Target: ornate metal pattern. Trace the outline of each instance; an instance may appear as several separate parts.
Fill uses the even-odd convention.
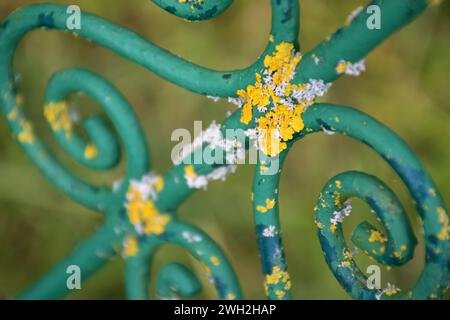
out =
[[[127,162],[126,175],[118,186],[105,188],[92,185],[71,174],[47,149],[34,133],[32,125],[20,107],[20,100],[14,87],[12,65],[15,48],[24,35],[38,28],[66,30],[66,6],[52,4],[29,5],[11,14],[0,27],[0,106],[13,134],[25,152],[51,183],[74,200],[105,215],[106,223],[101,229],[78,245],[73,252],[21,295],[25,299],[60,298],[66,294],[66,265],[80,265],[85,278],[107,262],[107,257],[121,252],[125,255],[127,295],[131,299],[149,299],[149,262],[156,249],[167,242],[180,245],[202,263],[221,299],[242,299],[238,282],[230,264],[212,239],[195,227],[177,219],[176,210],[195,190],[186,178],[208,175],[221,165],[175,165],[164,177],[150,175],[149,154],[141,126],[132,108],[121,94],[107,81],[87,70],[70,69],[57,72],[48,83],[44,113],[61,147],[75,159],[91,169],[102,170],[114,167],[119,161],[120,149],[116,136],[98,116],[82,123],[91,140],[86,141],[74,131],[67,113],[66,97],[73,92],[84,92],[99,104],[110,118],[123,144]],[[351,108],[328,104],[311,104],[297,115],[298,127],[287,126],[285,144],[279,158],[269,155],[260,159],[256,169],[253,192],[254,213],[257,237],[265,276],[267,296],[271,299],[290,299],[290,282],[280,234],[278,192],[280,173],[271,176],[263,175],[266,166],[276,159],[282,164],[293,144],[310,133],[324,130],[341,133],[368,145],[387,161],[403,180],[415,201],[422,221],[426,245],[425,268],[413,289],[400,295],[394,290],[380,292],[366,287],[366,279],[355,263],[344,241],[341,224],[346,212],[348,198],[357,197],[366,201],[381,219],[386,235],[368,223],[361,223],[353,234],[353,242],[381,264],[400,265],[411,259],[416,241],[402,207],[393,192],[375,177],[359,172],[346,172],[331,179],[322,190],[316,209],[316,223],[324,255],[335,277],[353,298],[362,299],[415,298],[413,299],[441,298],[448,285],[449,265],[448,213],[435,185],[413,153],[394,133],[369,116]],[[258,77],[282,49],[290,56],[292,68],[289,81],[292,86],[305,86],[314,79],[322,84],[333,83],[343,72],[358,73],[357,68],[349,69],[386,38],[425,10],[431,2],[424,0],[378,0],[373,2],[381,8],[383,29],[370,31],[366,27],[367,14],[364,9],[346,25],[299,60],[291,48],[299,49],[299,0],[272,0],[272,30],[266,50],[254,64],[243,70],[215,71],[188,62],[162,49],[132,32],[94,15],[82,13],[83,27],[77,35],[99,44],[140,65],[181,87],[206,96],[233,97],[245,105],[225,120],[220,128],[250,129],[255,127],[255,116],[250,91],[262,85]],[[160,271],[157,286],[158,298],[188,297],[200,291],[199,282],[189,270],[178,264],[170,264]],[[205,0],[199,1],[153,0],[158,6],[175,15],[190,20],[210,19],[222,13],[232,4],[233,0]],[[225,152],[219,146],[215,152]]]

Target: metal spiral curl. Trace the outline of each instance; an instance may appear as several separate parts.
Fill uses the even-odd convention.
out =
[[[15,11],[0,26],[0,107],[11,129],[24,151],[51,182],[70,197],[88,207],[106,213],[106,223],[92,236],[78,245],[69,255],[19,297],[26,299],[59,298],[67,294],[65,267],[74,264],[82,267],[84,280],[118,253],[124,239],[131,235],[139,238],[139,253],[126,259],[126,280],[127,294],[130,299],[145,299],[150,297],[150,263],[154,252],[163,244],[174,244],[182,247],[201,263],[221,299],[242,297],[237,279],[224,254],[208,236],[196,228],[176,219],[175,211],[195,190],[189,188],[184,179],[184,165],[176,165],[163,177],[164,185],[155,202],[157,210],[170,216],[170,221],[161,235],[137,235],[127,216],[125,204],[130,181],[142,178],[150,169],[148,152],[142,129],[130,105],[114,87],[98,75],[82,69],[67,69],[54,75],[47,86],[46,105],[64,102],[70,93],[83,92],[100,104],[110,118],[125,148],[127,171],[117,189],[92,186],[74,176],[57,161],[34,134],[31,124],[19,106],[13,79],[12,61],[16,47],[25,34],[35,29],[66,30],[66,6],[52,4],[35,4]],[[384,157],[404,180],[417,204],[424,226],[427,254],[425,268],[415,287],[404,298],[431,298],[443,296],[448,280],[448,239],[442,239],[444,220],[448,221],[448,214],[434,184],[410,150],[396,136],[373,119],[354,110],[330,105],[314,105],[304,115],[306,129],[299,134],[299,139],[312,131],[316,132],[326,126],[369,144]],[[254,64],[242,70],[218,71],[193,64],[147,41],[137,34],[91,14],[82,13],[83,27],[76,34],[107,48],[183,88],[203,95],[233,98],[237,91],[252,83],[256,72],[262,70],[264,57],[273,52],[277,44],[284,42],[293,43],[298,50],[299,0],[272,0],[272,29],[267,48]],[[364,198],[383,221],[388,241],[380,245],[368,242],[369,233],[376,230],[366,223],[359,226],[352,240],[382,264],[402,264],[410,259],[415,240],[400,204],[393,193],[375,178],[364,174],[351,172],[334,178],[325,187],[318,205],[317,219],[319,234],[326,259],[339,282],[355,298],[374,298],[377,293],[363,287],[364,277],[350,258],[342,256],[346,248],[339,225],[334,232],[329,231],[331,214],[341,208],[341,201],[353,196]],[[339,78],[334,69],[338,60],[358,61],[390,35],[425,10],[428,4],[425,0],[386,0],[377,2],[383,12],[383,29],[370,32],[365,26],[366,17],[363,13],[305,55],[293,82],[300,84],[313,78],[331,82]],[[260,164],[256,171],[254,193],[256,231],[266,277],[272,277],[266,287],[269,299],[290,299],[290,283],[280,237],[266,238],[261,236],[262,228],[269,224],[278,226],[278,203],[262,217],[256,211],[257,204],[268,199],[277,199],[278,175],[260,177]],[[67,132],[54,130],[55,137],[63,149],[80,163],[92,169],[103,170],[115,166],[121,156],[115,134],[99,116],[82,123],[91,140],[85,142],[74,130],[68,138]],[[157,298],[167,299],[194,296],[200,291],[200,283],[191,271],[179,264],[169,264],[160,270],[156,286]],[[207,0],[196,3],[182,3],[176,0],[153,0],[160,8],[187,20],[206,20],[220,15],[232,4],[233,0]],[[250,128],[239,121],[241,109],[224,121],[224,128]],[[198,172],[208,173],[218,166],[202,165],[197,168]],[[95,147],[95,157],[86,156],[86,147]],[[182,236],[187,232],[196,237],[194,242]],[[337,267],[347,260],[349,267]],[[281,164],[287,155],[286,151],[281,154]],[[333,123],[334,117],[339,117],[340,123]],[[339,179],[339,187],[333,187]]]
[[[341,211],[349,198],[356,197],[365,201],[375,212],[386,232],[378,230],[367,222],[361,223],[352,234],[353,243],[381,264],[390,265],[402,265],[411,259],[417,242],[400,202],[395,195],[385,184],[375,177],[359,172],[348,172],[338,175],[327,182],[320,195],[316,208],[316,223],[323,252],[329,266],[337,279],[347,292],[355,299],[399,298],[426,299],[441,297],[447,288],[449,275],[449,262],[448,219],[443,201],[433,182],[409,147],[391,131],[369,116],[351,108],[327,104],[316,104],[304,113],[305,129],[297,136],[297,141],[311,133],[321,132],[325,129],[348,136],[369,146],[388,162],[404,182],[415,202],[423,225],[426,253],[424,270],[412,289],[403,294],[391,295],[382,295],[378,289],[367,289],[367,278],[359,269],[353,259],[342,233],[342,221],[333,223],[332,219],[334,214]],[[270,277],[274,269],[283,272],[288,272],[282,243],[279,219],[278,192],[282,165],[294,141],[280,158],[280,171],[274,176],[262,176],[261,163],[257,167],[254,183],[254,212],[259,246],[263,260],[263,269],[266,277]],[[282,291],[282,298],[290,298],[290,293],[283,282],[267,284],[269,297],[277,298]],[[272,210],[262,213],[257,209],[258,205],[265,203],[266,199],[273,199],[276,203]],[[269,226],[275,226],[274,237],[264,237],[262,231]]]
[[[140,244],[139,254],[126,260],[126,278],[127,294],[130,299],[146,299],[150,296],[149,291],[150,277],[149,268],[154,253],[165,244],[172,244],[183,248],[201,264],[205,276],[216,289],[218,299],[242,299],[242,294],[238,281],[228,260],[216,243],[203,232],[197,228],[189,224],[178,221],[174,221],[167,226],[165,234],[157,239],[152,237],[144,239]],[[157,294],[158,298],[166,299],[183,297],[188,298],[196,295],[201,287],[199,281],[187,268],[179,264],[170,264],[163,267],[158,277],[157,288]],[[189,238],[183,237],[187,233]]]

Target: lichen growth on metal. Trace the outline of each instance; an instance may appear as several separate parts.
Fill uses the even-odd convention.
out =
[[[60,101],[58,102],[51,102],[44,107],[44,114],[52,129],[56,132],[63,131],[68,139],[70,138],[73,130],[73,125],[68,105],[66,101]]]
[[[97,148],[94,144],[90,143],[88,143],[85,148],[84,153],[85,158],[88,159],[92,159],[96,157],[97,157],[98,153],[98,149]]]
[[[417,243],[403,208],[394,193],[377,178],[360,172],[344,172],[326,183],[317,202],[314,221],[326,261],[339,283],[354,299],[432,299],[442,297],[448,285],[449,239],[448,211],[433,181],[410,149],[391,131],[372,118],[354,109],[328,104],[315,103],[315,98],[324,94],[332,82],[343,74],[358,75],[365,69],[363,59],[376,46],[436,1],[428,0],[387,0],[379,2],[385,24],[378,32],[369,31],[360,11],[352,15],[345,27],[302,56],[298,52],[299,2],[290,0],[272,0],[272,27],[264,53],[250,66],[241,70],[217,71],[193,64],[104,19],[82,12],[85,25],[76,35],[99,44],[139,64],[181,87],[214,99],[225,98],[240,107],[221,124],[211,126],[210,138],[197,140],[193,149],[209,147],[230,157],[231,164],[177,164],[164,177],[150,174],[149,154],[143,131],[131,106],[115,87],[98,75],[79,68],[63,70],[52,76],[47,89],[45,113],[60,145],[78,161],[89,168],[99,170],[112,169],[120,160],[119,146],[123,145],[127,164],[122,178],[111,188],[93,185],[74,175],[50,153],[33,131],[31,123],[20,106],[24,101],[15,88],[12,60],[16,44],[29,32],[38,28],[66,30],[67,6],[50,4],[37,4],[17,10],[0,25],[0,104],[2,112],[24,151],[51,182],[75,201],[105,214],[106,223],[77,247],[75,251],[21,295],[22,299],[55,299],[67,294],[65,264],[77,264],[91,274],[120,252],[125,256],[127,296],[131,299],[150,298],[148,285],[150,258],[159,247],[168,243],[180,246],[198,260],[220,299],[242,299],[242,294],[236,276],[226,257],[213,240],[193,225],[180,221],[176,216],[177,208],[197,190],[235,170],[234,163],[244,155],[247,147],[225,139],[217,133],[223,129],[244,129],[249,140],[254,140],[267,157],[261,156],[256,169],[252,196],[256,236],[260,252],[267,296],[271,299],[289,299],[291,286],[282,241],[278,200],[279,181],[284,161],[293,145],[312,133],[343,134],[371,146],[394,169],[404,182],[417,206],[424,233],[426,257],[422,274],[409,291],[403,292],[390,283],[384,290],[371,290],[360,285],[367,279],[358,267],[343,235],[342,221],[348,212],[347,201],[353,197],[364,199],[380,219],[383,231],[363,221],[352,233],[352,243],[377,262],[390,266],[402,265],[411,259]],[[65,99],[74,92],[84,92],[100,104],[111,120],[122,143],[115,140],[116,135],[97,117],[83,123],[91,139],[85,142],[71,124]],[[201,288],[196,276],[180,264],[168,264],[158,272],[157,297],[163,299],[195,296]],[[224,13],[233,0],[209,0],[192,6],[191,1],[153,0],[160,8],[188,20],[206,20]],[[264,175],[277,159],[281,165],[275,175]],[[273,137],[282,146],[277,149],[268,141]],[[263,134],[266,128],[274,129],[275,133]],[[182,158],[189,157],[191,149]],[[233,155],[237,148],[241,153]]]
[[[246,90],[238,90],[239,104],[242,104],[242,113],[240,121],[247,125],[253,121],[257,124],[258,146],[263,153],[269,156],[276,156],[287,148],[287,143],[293,139],[294,134],[300,132],[304,126],[302,118],[303,113],[314,101],[318,97],[323,96],[330,86],[321,80],[313,80],[299,85],[291,83],[295,76],[296,69],[302,58],[301,53],[295,52],[293,43],[282,42],[276,46],[273,54],[264,57],[264,71],[256,74],[256,82],[252,85],[248,85]]]
[[[160,213],[155,206],[154,201],[157,197],[157,193],[161,191],[163,187],[160,177],[154,178],[151,176],[144,176],[142,180],[138,181],[134,180],[131,181],[126,197],[127,202],[125,204],[130,222],[134,227],[138,234],[152,235],[150,234],[160,235],[165,232],[166,225],[170,222],[171,218],[169,214]]]
[[[348,61],[342,60],[340,61],[339,61],[336,67],[336,72],[339,74],[344,74],[352,76],[359,76],[362,72],[366,71],[365,60],[361,60],[357,62],[353,63]]]

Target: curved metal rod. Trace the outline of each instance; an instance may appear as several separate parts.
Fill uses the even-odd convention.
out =
[[[379,220],[386,232],[386,238],[379,229],[366,222],[359,224],[353,233],[352,242],[358,247],[381,264],[390,265],[402,265],[412,258],[417,242],[404,209],[394,192],[379,179],[364,173],[351,171],[340,174],[329,181],[322,190],[316,209],[318,213],[316,223],[321,229],[332,228],[331,232],[339,236],[342,231],[342,221],[346,214],[350,214],[350,207],[346,208],[347,212],[342,212],[347,201],[353,197],[357,197],[367,202]],[[352,251],[345,248],[348,253]],[[326,231],[320,231],[320,235]]]
[[[342,59],[354,62],[361,59],[385,38],[400,28],[422,12],[430,4],[426,0],[417,0],[412,3],[404,0],[386,0],[378,3],[382,11],[383,27],[379,30],[368,30],[365,19],[367,15],[365,10],[348,25],[340,29],[315,48],[305,54],[299,66],[293,83],[304,83],[311,79],[322,79],[327,82],[331,82],[339,77],[335,69],[337,61]],[[190,196],[195,190],[191,189],[184,183],[176,183],[176,181],[183,181],[183,164],[174,167],[165,175],[164,179],[166,187],[158,198],[157,205],[162,211],[166,210],[170,211],[174,210]],[[229,129],[248,129],[249,127],[240,122],[242,108],[238,109],[224,121],[223,127]],[[203,165],[200,169],[206,173],[214,169],[214,166]],[[327,57],[327,59],[320,59],[317,65],[315,57]],[[357,49],[353,48],[352,40],[357,44]]]
[[[237,89],[242,88],[254,80],[254,72],[261,69],[261,59],[251,67],[242,71],[226,72],[221,73],[194,65],[159,48],[143,39],[136,34],[95,16],[83,13],[82,20],[85,24],[79,35],[88,39],[93,40],[144,66],[165,78],[181,86],[203,94],[222,96],[234,96]],[[383,28],[379,30],[368,30],[361,15],[354,19],[352,23],[338,31],[326,41],[308,53],[300,64],[302,72],[298,72],[295,81],[301,82],[308,78],[330,80],[338,77],[331,63],[322,69],[323,58],[317,66],[314,57],[328,56],[330,61],[341,59],[356,61],[376,46],[386,37],[404,25],[426,8],[428,2],[424,0],[416,0],[411,8],[411,2],[404,0],[386,0],[378,4],[383,12]],[[0,102],[3,114],[8,115],[14,108],[17,99],[14,87],[12,66],[11,61],[18,42],[29,31],[39,27],[65,29],[66,14],[64,6],[45,4],[27,6],[15,12],[0,26]],[[266,52],[272,50],[276,44],[282,41],[295,42],[298,34],[298,1],[286,0],[272,0],[272,32],[275,41],[269,44]],[[174,185],[172,178],[178,180],[182,167],[178,166],[168,173],[166,182],[174,187],[173,189],[166,188],[160,197],[158,207],[175,208],[194,191],[183,184]],[[239,120],[241,109],[239,109],[223,123],[229,128],[246,128]],[[350,40],[349,36],[358,39],[358,49],[353,51],[348,44]],[[31,128],[31,124],[22,116],[22,122],[26,128]],[[23,131],[20,127],[12,130],[17,134]],[[39,156],[31,157],[39,165]]]
[[[65,101],[70,94],[75,92],[86,94],[100,105],[110,119],[123,144],[126,160],[126,169],[122,183],[125,192],[128,186],[126,182],[132,179],[138,179],[149,171],[149,154],[144,132],[133,109],[126,99],[110,84],[100,76],[84,69],[76,68],[61,71],[57,73],[50,79],[46,96],[46,106],[53,104],[58,104]],[[70,132],[69,138],[65,132],[54,132],[59,142],[64,149],[75,158],[87,166],[94,169],[108,169],[116,165],[120,155],[120,150],[115,135],[101,117],[97,116],[84,121],[83,124],[92,142],[86,142],[75,132]],[[87,149],[92,146],[98,149],[98,154],[89,158],[86,153]]]
[[[12,60],[17,44],[26,33],[40,27],[66,30],[67,6],[48,4],[29,5],[11,14],[0,27],[0,104],[4,115],[10,120],[9,125],[27,154],[53,183],[74,199],[89,207],[105,211],[105,205],[110,203],[110,191],[99,190],[74,177],[57,162],[34,135],[31,124],[23,112],[17,106],[17,95],[14,88]],[[79,34],[104,46],[144,66],[179,85],[204,94],[218,95],[221,93],[210,91],[218,89],[227,91],[226,95],[232,95],[239,88],[249,83],[253,79],[255,71],[261,68],[263,58],[248,68],[240,71],[220,72],[211,70],[194,65],[148,42],[136,34],[93,15],[82,13],[83,26]],[[72,143],[67,143],[67,137],[61,133],[57,136],[58,140],[69,153],[79,161],[91,167],[103,168],[108,167],[116,162],[118,156],[111,135],[107,133],[106,127],[97,120],[86,121],[86,129],[102,135],[101,141],[111,141],[101,147],[98,160],[85,159],[85,146],[76,135]],[[266,52],[272,50],[276,41],[295,41],[298,34],[298,5],[288,0],[272,0],[273,9],[272,14],[274,43],[269,43]],[[127,157],[132,161],[137,161],[137,167],[129,166],[133,171],[130,177],[142,175],[147,171],[148,155],[144,152],[138,152],[137,157]],[[61,86],[58,81],[52,80],[46,101],[51,102],[55,95],[54,90]],[[122,102],[126,101],[111,86],[101,100],[105,106],[110,90]],[[141,144],[143,137],[137,137],[137,145]],[[127,188],[127,183],[122,183],[123,188]],[[129,128],[140,128],[137,124]],[[209,84],[215,87],[208,89]]]
[[[83,26],[77,34],[82,37],[95,42],[145,67],[160,76],[182,87],[204,95],[219,96],[234,96],[237,90],[244,87],[253,81],[254,75],[263,65],[263,57],[246,69],[231,71],[217,71],[196,65],[176,56],[144,39],[137,34],[91,14],[82,13],[81,19]],[[51,29],[67,30],[66,23],[67,19],[66,6],[51,4],[38,4],[26,7],[11,14],[0,28],[0,92],[11,94],[9,84],[13,83],[10,70],[13,53],[17,44],[25,34],[37,28],[43,27]],[[299,26],[299,17],[298,2],[290,0],[272,0],[272,31],[273,41],[269,43],[262,57],[273,50],[276,44],[283,41],[288,42],[297,42]]]
[[[82,281],[86,280],[113,257],[118,253],[116,251],[124,235],[113,230],[122,229],[121,225],[111,221],[103,226],[91,236],[76,246],[70,254],[55,265],[45,275],[40,277],[38,281],[25,290],[16,298],[27,300],[35,300],[58,299],[67,295],[70,291],[66,282],[68,278],[67,269],[70,265],[75,265],[80,268]]]
[[[53,75],[48,83],[45,101],[44,114],[51,130],[55,138],[64,150],[80,163],[92,169],[105,170],[116,166],[120,158],[120,147],[115,135],[108,126],[101,116],[97,116],[84,120],[81,125],[88,134],[90,141],[86,142],[74,128],[74,111],[70,109],[68,101],[69,95],[79,90],[79,84],[75,86],[70,77],[73,76],[76,82],[83,84],[84,93],[90,90],[88,95],[96,101],[101,102],[104,109],[110,110],[110,107],[105,103],[110,101],[110,96],[103,96],[99,97],[97,90],[84,84],[83,79],[98,78],[100,77],[82,69],[67,69]]]
[[[221,96],[235,96],[236,90],[243,88],[254,80],[254,72],[262,70],[262,61],[265,54],[272,51],[277,43],[282,41],[296,43],[298,32],[298,2],[291,0],[272,0],[272,30],[273,42],[269,43],[264,55],[254,64],[247,69],[227,72],[216,71],[192,64],[146,41],[136,34],[95,16],[82,13],[83,27],[79,34],[87,39],[92,40],[145,67],[164,78],[190,90],[206,95]],[[17,99],[13,81],[12,60],[16,46],[22,37],[29,31],[39,27],[66,30],[66,6],[39,3],[14,12],[0,27],[0,103],[4,114],[9,118],[12,130],[22,144],[25,151],[45,174],[56,182],[57,186],[85,205],[105,211],[117,212],[122,206],[127,183],[122,184],[120,192],[112,197],[110,192],[92,188],[73,177],[64,170],[54,171],[57,164],[34,136],[31,125],[20,110],[15,109]],[[378,3],[383,12],[383,28],[376,31],[366,29],[364,15],[360,14],[350,25],[337,32],[329,39],[307,54],[300,65],[301,70],[293,81],[300,83],[306,81],[310,78],[331,81],[339,76],[335,71],[335,62],[342,58],[353,62],[360,59],[389,35],[404,25],[426,8],[428,1],[386,0]],[[111,166],[116,162],[113,136],[99,120],[88,120],[85,124],[88,133],[102,136],[110,142],[99,149],[98,160],[82,159],[80,150],[87,145],[82,141],[70,144],[65,137],[58,137],[64,148],[78,160],[91,167],[104,168]],[[70,256],[72,260],[84,264],[90,258],[94,261],[92,271],[106,261],[93,258],[94,246],[109,248],[123,238],[123,230],[127,224],[122,221],[116,222],[124,217],[120,213],[109,216],[107,225],[95,241],[85,243]],[[193,191],[184,182],[182,165],[173,168],[164,179],[165,187],[160,194],[155,204],[160,211],[171,212],[185,200]],[[48,295],[55,294],[60,297],[65,291],[56,280],[61,276],[64,265],[60,263],[50,274],[42,279],[35,288],[50,288]],[[277,293],[288,298],[290,282],[283,269],[272,270],[272,279],[282,279],[285,292]],[[224,126],[231,128],[245,128],[239,120],[240,109],[226,120]],[[202,165],[197,172],[209,172],[216,166]],[[130,175],[140,177],[145,171],[143,165]],[[227,2],[222,1],[223,7],[217,14],[226,9]],[[188,14],[178,12],[180,16],[189,18]],[[359,48],[348,45],[350,40]],[[142,157],[140,164],[145,164],[147,160]],[[57,89],[55,93],[49,93],[51,101],[53,94],[58,95]],[[235,283],[231,275],[228,283]],[[117,223],[114,228],[106,227]],[[33,291],[38,297],[40,291]],[[94,144],[99,141],[92,137]],[[170,0],[158,3],[167,4]],[[50,84],[50,92],[54,90]],[[64,177],[57,181],[58,176]],[[117,233],[116,228],[122,231]]]
[[[385,0],[381,1],[372,1],[369,5],[375,4],[380,8],[381,16],[381,28],[372,30],[367,27],[367,22],[372,13],[365,8],[348,24],[339,29],[313,49],[305,54],[298,67],[301,72],[297,72],[293,82],[296,83],[302,83],[307,82],[310,78],[317,79],[321,79],[326,82],[331,82],[335,80],[340,76],[336,71],[336,65],[342,59],[347,61],[354,62],[360,61],[372,50],[386,39],[386,37],[392,34],[415,18],[429,6],[432,5],[431,1],[423,0],[414,0],[410,1],[398,0]]]
[[[378,288],[367,289],[367,278],[357,266],[353,259],[352,250],[346,246],[341,223],[330,223],[336,216],[341,214],[345,202],[352,197],[357,197],[365,201],[374,211],[386,231],[386,235],[368,222],[364,222],[357,226],[352,235],[352,242],[366,254],[380,263],[387,265],[402,265],[413,257],[414,249],[417,242],[405,213],[399,201],[393,192],[381,181],[375,177],[359,172],[345,172],[331,179],[323,189],[317,205],[316,224],[319,228],[318,233],[324,254],[329,266],[342,286],[355,298],[362,299],[375,299],[382,296]]]
[[[127,257],[126,262],[126,273],[127,295],[129,299],[149,299],[149,287],[150,281],[149,266],[151,263],[153,253],[157,250],[159,246],[166,244],[175,244],[185,249],[197,260],[201,263],[206,275],[210,281],[216,288],[219,299],[241,299],[242,295],[240,287],[236,276],[231,265],[226,257],[214,241],[206,234],[194,226],[177,220],[173,220],[167,225],[165,235],[158,237],[153,237],[139,238],[139,250],[136,256]],[[191,278],[192,274],[184,271],[175,266],[178,276],[176,280],[180,283],[189,284],[189,288],[192,289],[196,281]],[[169,293],[174,291],[164,286],[171,282],[163,281],[158,284],[158,292]],[[186,297],[187,291],[197,292],[196,290],[184,290],[176,293]]]
[[[185,266],[178,263],[172,263],[165,266],[160,271],[157,282],[157,299],[166,300],[178,299],[180,297],[186,298],[195,296],[200,293],[202,288],[201,284],[194,274],[188,269]]]
[[[389,163],[405,183],[414,200],[423,223],[426,252],[425,267],[414,288],[403,295],[395,295],[391,297],[419,299],[441,297],[447,287],[449,278],[449,255],[448,214],[443,201],[432,180],[408,146],[391,131],[369,116],[350,108],[327,104],[316,104],[308,109],[304,114],[305,129],[298,134],[297,141],[312,132],[319,132],[324,129],[344,134],[366,144],[373,149]],[[385,186],[376,179],[359,173],[346,173],[328,183],[318,202],[317,223],[322,246],[328,263],[342,285],[355,298],[366,299],[379,297],[379,292],[367,289],[364,275],[360,272],[347,252],[340,225],[342,219],[343,202],[351,195],[364,198],[377,212],[387,232],[387,236],[366,223],[360,225],[354,234],[353,241],[364,250],[371,250],[366,253],[382,263],[398,265],[404,263],[411,257],[415,240],[398,201],[389,189],[374,191]],[[281,237],[279,218],[278,193],[280,173],[272,176],[264,176],[261,162],[257,167],[254,183],[254,210],[256,229],[269,299],[282,299],[290,297],[287,269]],[[279,158],[281,168],[289,151],[285,151]],[[271,166],[266,162],[263,166]]]
[[[80,69],[70,69],[55,74],[50,82],[46,98],[49,103],[46,107],[47,118],[51,120],[59,143],[77,159],[88,158],[86,152],[87,145],[71,130],[58,130],[62,121],[72,121],[68,119],[61,119],[61,114],[53,109],[50,116],[48,108],[57,107],[60,112],[64,106],[64,100],[68,94],[76,92],[83,92],[89,95],[102,106],[111,119],[124,145],[127,163],[126,179],[137,178],[148,172],[149,160],[147,148],[142,129],[132,108],[123,96],[109,83],[94,73]],[[10,107],[7,113],[8,122],[14,134],[27,154],[36,164],[50,181],[73,199],[91,208],[103,211],[111,204],[111,196],[114,192],[109,188],[104,188],[93,186],[75,176],[63,166],[39,140],[25,116],[21,108],[16,104],[12,105],[9,102]],[[110,157],[117,159],[119,155],[114,136],[98,118],[88,120],[86,127],[89,133],[97,135],[91,147],[99,149],[98,155],[100,164],[110,164]],[[96,168],[96,163],[87,159],[83,163],[89,167]],[[128,184],[124,183],[122,190],[116,190],[124,192]]]

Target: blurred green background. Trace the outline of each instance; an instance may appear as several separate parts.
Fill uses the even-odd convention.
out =
[[[448,205],[450,198],[450,89],[450,2],[446,1],[440,6],[431,8],[414,22],[389,39],[367,58],[368,71],[358,78],[345,77],[337,81],[324,100],[355,107],[373,116],[402,136],[416,153],[433,177]],[[43,121],[42,110],[46,82],[53,72],[67,67],[82,66],[97,72],[115,84],[133,105],[145,129],[152,155],[153,169],[159,172],[166,172],[171,166],[170,153],[175,144],[169,140],[175,128],[186,128],[193,131],[193,120],[202,120],[206,128],[213,120],[222,121],[234,107],[223,101],[217,103],[179,88],[132,63],[97,45],[61,32],[39,30],[29,34],[20,44],[14,60],[18,86],[25,99],[26,107],[41,137],[68,166],[83,177],[98,184],[111,183],[121,175],[123,164],[111,172],[92,172],[78,165],[58,148]],[[345,137],[319,134],[299,142],[289,156],[282,178],[280,200],[283,235],[293,287],[293,296],[297,299],[348,299],[328,269],[321,251],[314,224],[313,208],[321,188],[329,178],[346,170],[360,170],[379,176],[396,191],[408,211],[420,242],[413,260],[403,267],[382,269],[382,283],[392,282],[405,291],[413,285],[423,267],[424,251],[417,215],[405,188],[393,170],[369,148]],[[78,242],[91,234],[103,221],[102,216],[71,201],[45,180],[12,139],[3,120],[0,130],[0,298],[12,298],[67,254]],[[188,23],[167,13],[146,0],[71,0],[54,2],[79,5],[83,10],[94,13],[137,32],[159,45],[196,63],[216,69],[231,69],[244,67],[252,63],[265,47],[270,29],[270,4],[268,0],[239,0],[218,18],[200,23]],[[264,298],[263,281],[256,244],[250,198],[254,166],[243,166],[224,183],[211,183],[207,190],[196,193],[179,209],[179,217],[200,227],[219,243],[228,256],[238,275],[246,298]],[[302,0],[301,43],[303,53],[343,24],[348,14],[366,1],[348,0]],[[124,299],[123,261],[118,256],[83,284],[83,289],[68,296],[74,299]],[[179,261],[198,271],[198,263],[176,246],[165,246],[159,251],[150,267],[154,275],[167,262]],[[365,204],[354,200],[354,211],[345,223],[345,231],[348,235],[358,223],[368,220],[376,224],[373,214]],[[71,104],[84,116],[100,112],[99,107],[84,97],[75,97]],[[0,21],[18,7],[42,1],[20,0],[0,1]],[[363,270],[372,263],[361,253],[356,256]],[[198,298],[214,298],[214,290],[205,282],[206,291]]]

